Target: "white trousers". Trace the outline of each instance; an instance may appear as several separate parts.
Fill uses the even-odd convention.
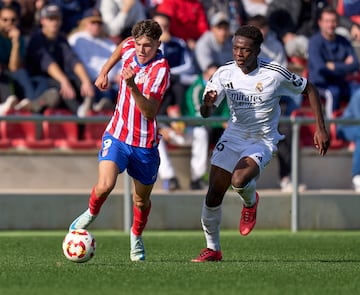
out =
[[[194,127],[186,127],[184,137],[184,142],[181,146],[191,146],[190,172],[191,176],[191,180],[196,180],[203,177],[207,170],[208,166],[208,152],[209,146],[208,133],[205,127],[201,126]],[[169,156],[165,140],[161,138],[159,146],[160,161],[159,174],[160,179],[168,179],[176,177],[176,172]]]

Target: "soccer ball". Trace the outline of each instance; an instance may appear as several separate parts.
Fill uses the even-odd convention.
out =
[[[95,253],[96,245],[95,239],[90,232],[84,229],[77,229],[73,230],[66,234],[62,245],[63,253],[67,259],[73,262],[77,262],[77,263],[89,261],[93,257]]]

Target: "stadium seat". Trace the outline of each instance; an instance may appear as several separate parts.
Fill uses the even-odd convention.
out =
[[[0,131],[0,149],[6,149],[11,147],[10,141],[9,139],[4,137],[1,131],[1,128]]]
[[[54,147],[58,148],[73,149],[91,149],[96,148],[96,143],[94,140],[86,139],[80,139],[79,132],[79,124],[74,121],[69,121],[53,122],[45,120],[43,123],[44,138],[52,140],[54,143]],[[44,112],[44,116],[74,116],[69,110],[65,109],[46,109]]]
[[[336,126],[336,124],[335,123],[331,123],[329,129],[331,141],[330,146],[330,148],[335,149],[348,148],[350,144],[350,143],[344,140],[337,137]],[[333,118],[340,118],[343,112],[343,109],[332,112],[334,113],[333,114]]]
[[[313,136],[315,131],[315,124],[313,123],[309,123],[311,124],[307,124],[301,125],[300,130],[300,135],[299,140],[301,148],[302,147],[310,146],[314,146]],[[311,110],[306,108],[295,109],[291,114],[291,117],[301,117],[305,118],[316,119],[315,118]]]
[[[309,123],[311,124],[302,125],[300,128],[300,146],[314,146],[313,138],[316,128],[315,123]],[[330,137],[330,144],[329,149],[336,149],[347,148],[349,145],[349,143],[337,137],[336,132],[336,123],[330,123],[328,129]],[[301,117],[310,118],[315,120],[315,117],[310,109],[304,108],[292,111],[291,117]],[[333,112],[333,119],[341,116],[342,112],[341,110]]]
[[[6,147],[7,143],[14,148],[44,149],[52,148],[53,144],[52,140],[42,138],[41,122],[40,124],[33,121],[7,121],[3,120],[5,121],[1,121],[0,126],[3,143]],[[11,111],[7,113],[7,116],[32,116],[33,114],[31,111]]]
[[[87,140],[91,140],[95,141],[96,145],[96,147],[101,148],[102,144],[102,136],[108,123],[108,119],[107,121],[101,122],[89,122],[85,123],[84,130],[84,139]],[[113,114],[113,110],[109,110],[107,111],[102,111],[98,112],[90,111],[88,115],[90,116],[109,117],[109,120]]]

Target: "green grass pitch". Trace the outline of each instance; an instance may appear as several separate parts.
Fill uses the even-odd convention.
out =
[[[78,264],[66,260],[61,251],[62,240],[67,232],[53,231],[0,231],[0,295],[24,294],[28,295],[55,294],[112,294],[149,295],[204,294],[208,295],[285,294],[312,294],[316,295],[345,294],[360,294],[360,233],[355,231],[310,231],[294,233],[287,231],[267,231],[255,229],[248,237],[241,237],[237,231],[223,231],[221,235],[223,256],[223,261],[219,263],[190,263],[191,258],[195,257],[204,246],[204,238],[201,231],[145,231],[143,237],[146,249],[147,258],[145,262],[131,262],[129,258],[129,238],[127,233],[116,231],[91,231],[96,238],[97,246],[95,257],[87,263]]]

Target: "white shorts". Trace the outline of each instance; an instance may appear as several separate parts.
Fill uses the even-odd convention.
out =
[[[241,158],[248,157],[252,158],[258,165],[260,170],[260,174],[273,157],[273,156],[277,149],[272,149],[262,141],[251,143],[247,141],[239,141],[235,142],[230,140],[224,136],[222,136],[214,148],[213,153],[211,159],[211,164],[215,166],[219,167],[231,173],[233,173],[235,167],[238,162]]]

